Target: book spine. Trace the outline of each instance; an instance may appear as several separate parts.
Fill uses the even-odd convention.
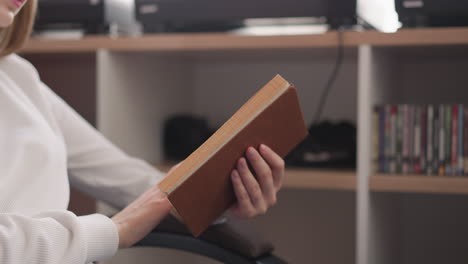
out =
[[[414,161],[413,157],[414,149],[414,131],[415,125],[414,127],[415,121],[415,106],[410,104],[409,109],[409,119],[408,123],[409,129],[408,134],[409,132],[409,139],[408,146],[409,144],[408,165],[408,173],[410,174],[414,174]]]
[[[433,141],[432,139],[433,145],[433,152],[434,150],[433,159],[433,167],[432,165],[434,175],[437,175],[439,170],[439,131],[440,133],[439,126],[439,121],[440,123],[439,116],[439,108],[438,106],[434,106],[434,110],[433,131]]]
[[[390,173],[391,156],[392,144],[392,140],[391,136],[392,132],[391,118],[392,112],[392,106],[390,105],[386,105],[385,108],[385,136],[384,134],[385,140],[385,147],[384,168],[384,172],[386,173]]]
[[[403,132],[404,112],[404,105],[400,105],[396,108],[398,109],[397,116],[397,136],[396,157],[396,173],[398,174],[402,173],[402,169],[403,151]]]
[[[457,151],[458,149],[457,158],[457,166],[458,174],[459,176],[463,176],[463,171],[464,167],[463,162],[463,137],[464,119],[463,117],[464,109],[463,105],[459,104],[458,107],[458,133],[457,137],[458,141]]]
[[[427,127],[426,125],[427,133],[426,140],[427,144],[426,157],[427,155],[426,166],[426,174],[431,175],[434,173],[433,168],[433,156],[434,152],[433,147],[433,134],[434,111],[434,107],[433,105],[429,105],[427,109]]]
[[[391,110],[391,136],[390,134],[391,141],[391,145],[389,159],[390,164],[389,167],[389,172],[392,173],[396,173],[396,162],[397,142],[397,107],[396,105],[392,105]]]
[[[378,106],[377,105],[374,109],[372,117],[372,125],[373,129],[372,134],[372,169],[373,173],[375,173],[379,171],[379,123],[379,114],[380,110]]]
[[[427,148],[427,106],[423,105],[425,106],[421,106],[421,138],[420,151],[421,149],[420,158],[420,174],[422,174],[426,172],[427,163],[426,160],[427,154],[426,156]]]
[[[409,121],[410,123],[409,110],[409,105],[403,105],[402,108],[402,116],[403,114],[402,126],[403,130],[402,135],[402,173],[404,174],[408,174],[409,172],[409,157],[410,135],[409,130],[410,126]]]
[[[445,107],[444,105],[440,105],[438,110],[439,112],[439,170],[438,174],[441,176],[445,175],[445,160],[446,156],[445,151],[445,137],[446,139],[445,132],[445,116],[446,118],[445,111]]]
[[[452,108],[452,136],[451,157],[451,161],[452,175],[457,175],[457,156],[458,136],[457,138],[458,130],[458,105],[453,105]]]
[[[446,105],[445,107],[446,115],[445,132],[446,138],[445,145],[446,155],[445,162],[446,160],[445,175],[451,176],[452,175],[451,156],[451,152],[452,132],[452,107],[451,105]]]
[[[464,174],[465,176],[468,175],[468,107],[465,107],[464,110]]]
[[[420,160],[421,152],[421,109],[420,105],[415,107],[414,120],[414,132],[413,163],[413,172],[416,174],[420,174],[421,172]]]
[[[386,137],[385,133],[386,125],[385,115],[386,111],[385,106],[381,106],[379,109],[379,152],[378,156],[379,162],[379,172],[385,172],[385,155]]]

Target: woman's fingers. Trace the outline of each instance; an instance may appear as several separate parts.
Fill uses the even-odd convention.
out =
[[[276,196],[277,190],[273,178],[272,171],[270,167],[257,150],[256,151],[253,147],[249,147],[246,154],[249,161],[255,172],[256,177],[260,185],[263,195],[264,199],[265,199],[268,206],[273,206],[276,202]]]
[[[248,148],[246,153],[247,159],[243,157],[238,160],[236,168],[232,173],[231,177],[237,199],[237,203],[230,211],[241,217],[253,217],[253,216],[266,213],[267,209],[276,203],[276,195],[282,184],[284,176],[284,163],[283,159],[267,146],[261,145],[259,151],[252,147]],[[247,163],[248,158],[249,164]]]
[[[234,209],[238,215],[242,216],[243,217],[251,217],[255,215],[255,211],[256,211],[251,201],[249,194],[244,185],[237,170],[233,170],[231,176],[234,188],[234,191],[237,199],[237,203]]]
[[[256,210],[260,214],[264,214],[267,209],[267,205],[263,196],[262,190],[259,184],[251,172],[248,166],[247,162],[245,158],[239,158],[237,169],[243,184],[249,195],[251,201]]]
[[[280,189],[283,183],[284,179],[285,162],[284,161],[279,155],[266,145],[262,144],[259,149],[262,156],[268,164],[271,169],[274,183],[275,186],[277,191]]]

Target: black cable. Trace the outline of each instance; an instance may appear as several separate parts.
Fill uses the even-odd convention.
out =
[[[344,35],[342,30],[337,30],[338,40],[338,47],[336,61],[333,70],[324,87],[321,93],[319,104],[314,119],[314,124],[316,124],[320,121],[323,110],[329,94],[337,78],[339,72],[343,63],[344,51]]]

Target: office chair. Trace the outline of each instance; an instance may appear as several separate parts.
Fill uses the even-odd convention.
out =
[[[286,262],[277,257],[272,254],[273,249],[273,245],[260,236],[256,230],[250,225],[233,220],[230,220],[220,224],[213,225],[209,228],[198,238],[194,238],[185,227],[185,226],[172,216],[169,216],[154,230],[138,243],[134,246],[139,247],[154,247],[175,249],[189,252],[204,256],[227,264],[286,264]]]

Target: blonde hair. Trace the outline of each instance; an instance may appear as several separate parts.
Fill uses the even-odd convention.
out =
[[[0,57],[6,56],[13,53],[22,48],[29,38],[31,33],[35,18],[37,5],[37,0],[29,0],[23,7],[15,17],[12,24],[6,28],[0,30]]]

